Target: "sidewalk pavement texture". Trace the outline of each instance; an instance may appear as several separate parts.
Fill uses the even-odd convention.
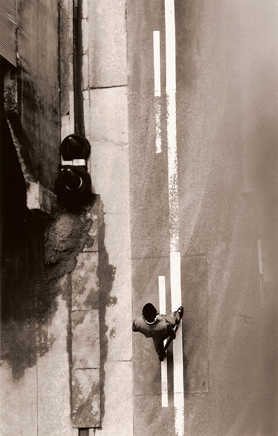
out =
[[[132,337],[131,264],[129,210],[129,155],[128,132],[127,83],[126,25],[126,4],[124,0],[117,1],[107,0],[102,2],[83,0],[82,15],[83,67],[82,73],[83,81],[82,85],[85,134],[91,145],[90,168],[93,190],[99,196],[103,209],[103,222],[99,226],[99,239],[104,244],[99,248],[100,312],[100,360],[101,364],[100,381],[101,430],[97,428],[93,434],[107,436],[119,434],[129,436],[133,433]],[[110,270],[110,284],[107,274]]]

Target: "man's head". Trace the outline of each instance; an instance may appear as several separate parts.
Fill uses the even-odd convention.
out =
[[[155,322],[157,314],[158,314],[156,309],[151,303],[147,303],[143,308],[143,309],[142,313],[145,320],[148,324],[151,324]]]

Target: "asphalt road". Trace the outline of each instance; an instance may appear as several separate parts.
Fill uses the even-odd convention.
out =
[[[159,309],[159,277],[165,277],[166,311],[170,312],[176,281],[180,283],[181,301],[185,311],[180,336],[183,360],[175,364],[177,350],[170,346],[166,365],[162,368],[151,342],[138,332],[133,335],[134,415],[134,436],[174,435],[207,436],[272,436],[278,434],[277,413],[277,226],[277,153],[274,148],[277,141],[277,95],[270,90],[278,88],[267,67],[258,62],[262,55],[259,41],[264,38],[263,32],[253,33],[257,18],[261,13],[258,2],[252,5],[224,2],[165,1],[169,6],[174,5],[174,43],[170,27],[165,30],[167,8],[162,0],[128,0],[129,131],[130,147],[131,220],[133,316],[140,316],[144,303],[151,302]],[[264,10],[260,19],[268,21],[268,38],[263,41],[274,71],[278,72],[278,63],[274,60],[271,39],[278,40],[271,7]],[[167,370],[166,385],[168,406],[162,405],[162,371]],[[154,32],[159,32],[160,60],[155,55]],[[173,252],[178,253],[179,267],[170,269]],[[176,92],[172,92],[169,76],[174,72]],[[183,377],[175,383],[175,371],[182,369]],[[175,119],[175,136],[169,125],[169,119]],[[175,403],[175,391],[183,396],[181,403]],[[176,70],[172,68],[172,48],[175,54]],[[242,21],[251,14],[251,20],[242,28]],[[177,166],[170,161],[171,152],[175,155]],[[171,112],[171,98],[175,99],[175,111]],[[155,62],[161,72],[157,77]]]

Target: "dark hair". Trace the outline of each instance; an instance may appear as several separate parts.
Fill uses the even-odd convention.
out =
[[[142,313],[146,321],[151,322],[153,322],[154,321],[157,314],[157,310],[156,309],[151,303],[147,303],[143,308],[143,309]]]

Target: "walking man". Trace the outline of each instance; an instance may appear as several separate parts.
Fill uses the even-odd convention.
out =
[[[145,335],[146,339],[152,337],[155,349],[159,357],[159,361],[163,361],[166,356],[166,353],[164,348],[163,341],[169,337],[174,340],[176,336],[173,329],[180,321],[183,316],[183,306],[179,307],[177,311],[174,312],[169,315],[163,315],[158,313],[156,309],[151,303],[147,303],[143,308],[142,315],[134,320],[132,328],[134,332],[140,332]]]

